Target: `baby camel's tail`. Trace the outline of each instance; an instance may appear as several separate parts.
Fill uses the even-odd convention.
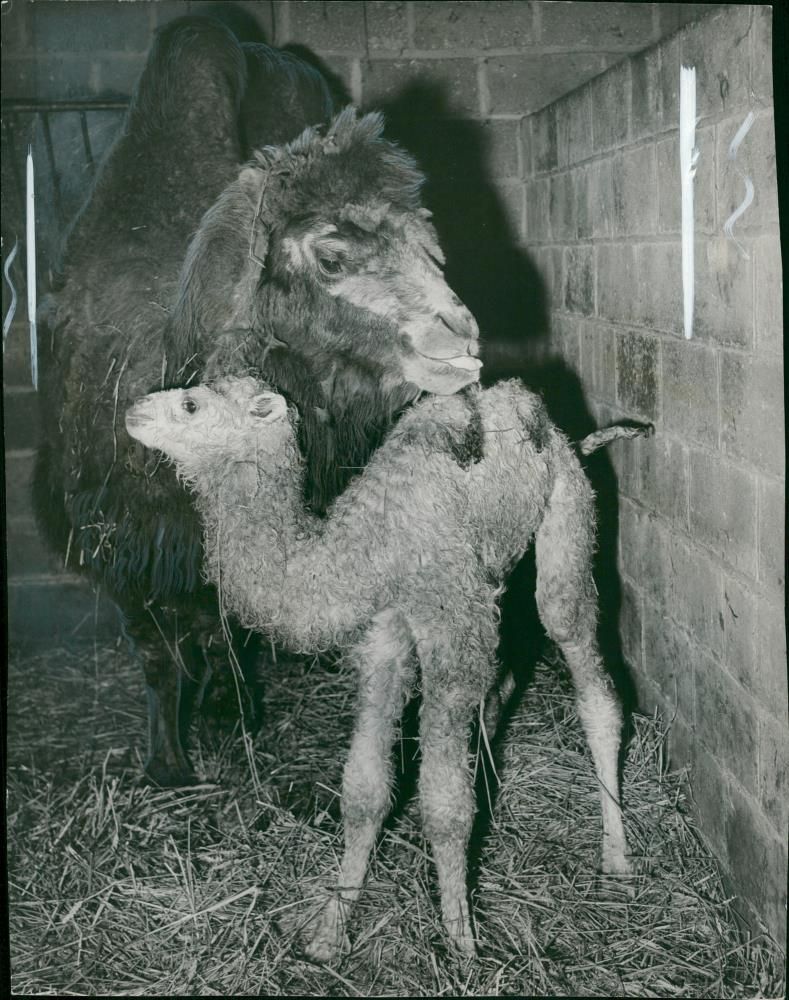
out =
[[[580,454],[586,456],[620,438],[626,438],[630,439],[639,436],[649,436],[654,429],[652,424],[617,424],[592,433],[576,444]]]

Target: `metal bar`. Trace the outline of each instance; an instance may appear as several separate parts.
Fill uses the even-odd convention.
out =
[[[43,129],[46,151],[52,180],[55,208],[58,222],[61,226],[64,223],[59,180],[49,124],[48,111],[42,110],[39,114]]]
[[[1,102],[0,106],[4,111],[33,113],[46,112],[95,110],[124,110],[128,107],[129,99],[115,99],[113,100],[83,100],[49,101],[11,100]]]
[[[82,109],[79,113],[84,149],[87,163],[90,169],[91,175],[95,174],[95,165],[90,142],[90,137],[87,122],[86,112]]]

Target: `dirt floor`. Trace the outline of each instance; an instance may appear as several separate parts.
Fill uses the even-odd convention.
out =
[[[417,743],[407,717],[400,743],[401,793],[378,848],[351,928],[352,951],[332,967],[317,966],[301,957],[299,931],[335,875],[341,845],[338,791],[354,705],[353,677],[340,665],[286,660],[266,685],[264,730],[253,740],[216,717],[197,726],[190,751],[203,783],[185,790],[156,790],[141,780],[146,724],[140,669],[121,646],[53,651],[9,663],[8,849],[12,977],[14,993],[90,995],[480,996],[783,997],[783,959],[768,939],[742,932],[714,861],[689,820],[687,776],[664,770],[665,732],[658,719],[634,717],[624,770],[626,823],[637,874],[629,879],[604,878],[597,873],[601,818],[592,765],[575,715],[572,690],[561,664],[542,663],[493,750],[494,761],[473,744],[481,813],[472,844],[470,884],[480,946],[477,962],[460,961],[450,950],[440,924],[433,867],[421,831],[413,787]]]

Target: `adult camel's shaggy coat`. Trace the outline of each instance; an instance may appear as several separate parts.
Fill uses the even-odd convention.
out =
[[[150,697],[150,752],[145,770],[160,785],[177,785],[195,780],[183,744],[190,708],[205,676],[254,651],[231,621],[229,629],[219,614],[215,591],[201,580],[202,541],[193,505],[170,468],[135,444],[126,433],[122,415],[132,400],[162,385],[184,385],[208,372],[248,367],[264,373],[305,408],[303,441],[310,468],[305,487],[315,510],[321,510],[375,446],[391,420],[422,388],[450,392],[477,377],[476,324],[443,282],[435,237],[418,202],[421,177],[410,159],[381,137],[381,119],[343,113],[325,134],[311,130],[290,146],[263,149],[243,168],[248,143],[285,142],[332,109],[324,80],[296,57],[261,46],[241,46],[223,26],[207,18],[185,18],[167,25],[157,36],[119,136],[100,171],[92,193],[69,235],[51,332],[42,360],[41,396],[44,431],[34,482],[35,505],[45,533],[70,566],[84,569],[105,587],[122,611],[126,629],[141,656]]]

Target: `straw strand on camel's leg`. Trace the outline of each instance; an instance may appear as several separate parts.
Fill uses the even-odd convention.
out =
[[[344,771],[342,797],[345,849],[335,893],[308,931],[307,955],[319,961],[327,961],[349,946],[345,930],[351,907],[359,895],[375,841],[390,807],[393,781],[392,750],[398,723],[413,682],[413,641],[404,618],[396,612],[386,611],[377,616],[364,638],[354,649],[354,657],[357,662],[359,693],[354,734]]]
[[[618,762],[622,722],[621,710],[610,678],[605,671],[597,642],[597,608],[596,591],[592,573],[593,535],[590,531],[568,534],[567,525],[594,522],[594,500],[591,487],[575,461],[562,466],[557,463],[558,472],[546,514],[535,538],[538,573],[537,600],[540,617],[547,632],[560,648],[574,679],[578,711],[593,758],[600,787],[603,824],[602,869],[611,874],[630,874],[619,796]]]

